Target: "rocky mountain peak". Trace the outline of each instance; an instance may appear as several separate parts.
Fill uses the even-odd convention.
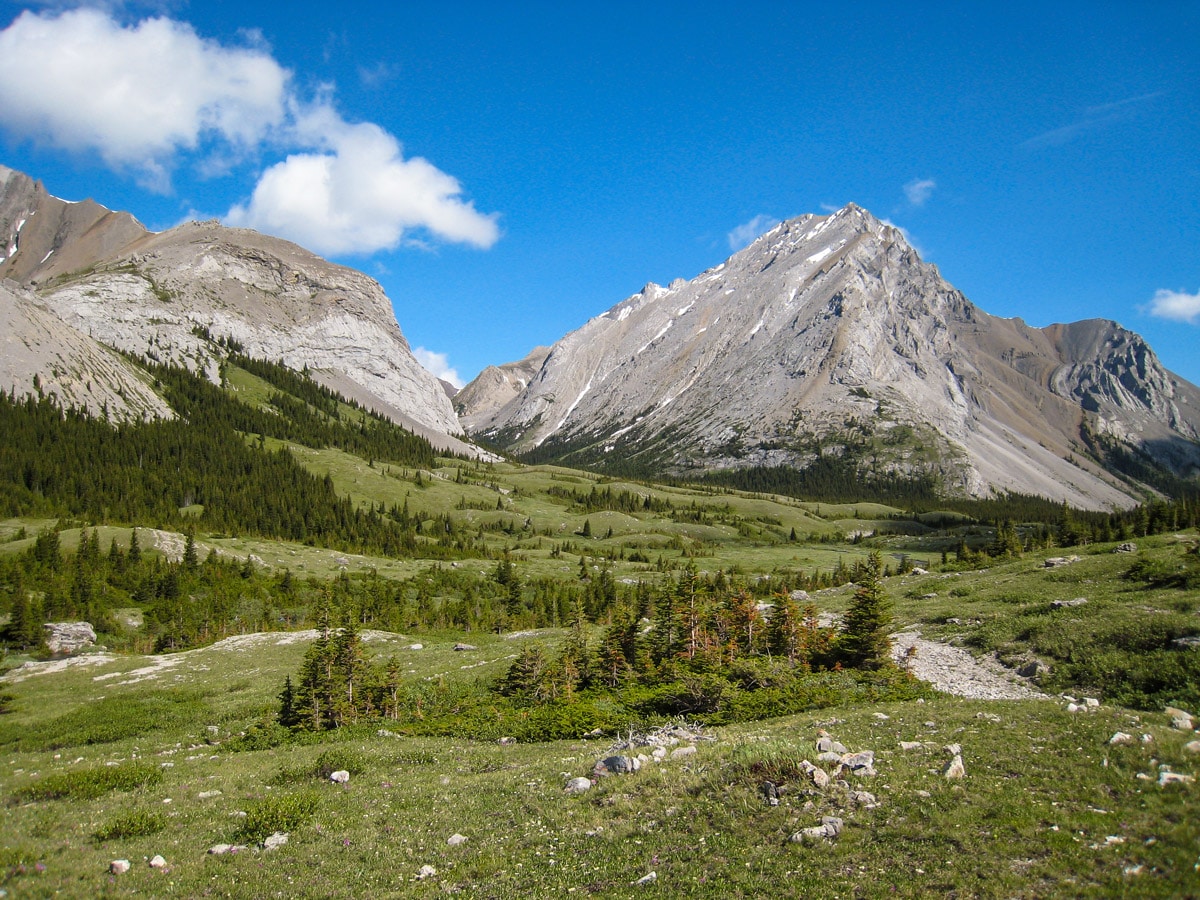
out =
[[[1096,465],[1077,460],[1082,415],[1103,410],[1101,431],[1137,437],[1143,447],[1171,444],[1178,459],[1200,459],[1193,434],[1200,417],[1200,401],[1171,399],[1196,389],[1165,372],[1135,335],[1083,324],[1040,330],[983,313],[922,260],[899,230],[852,203],[831,215],[805,215],[781,223],[723,262],[688,281],[675,280],[666,288],[652,283],[557,342],[521,393],[491,408],[476,407],[464,421],[470,429],[513,449],[576,463],[688,475],[720,468],[785,465],[803,467],[823,453],[862,454],[871,470],[935,478],[950,489],[977,495],[1012,489],[1094,507],[1130,502],[1132,489]]]

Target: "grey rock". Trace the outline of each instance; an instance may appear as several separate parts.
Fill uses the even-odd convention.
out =
[[[874,752],[869,750],[866,750],[853,753],[847,753],[842,755],[839,760],[842,766],[854,773],[867,773],[874,774],[873,764],[874,762]]]
[[[276,832],[264,839],[262,846],[265,851],[271,851],[288,843],[289,837],[289,833],[280,832]]]
[[[469,651],[473,651],[479,649],[475,646],[467,643],[459,642],[454,645],[453,650],[458,652]]]
[[[677,747],[670,751],[670,759],[679,759],[694,755],[697,753],[697,748],[693,745],[686,745],[688,746]]]
[[[345,784],[349,782],[350,778],[350,773],[346,770],[338,770],[331,773],[329,777],[331,782],[341,784]]]
[[[166,867],[167,863],[164,857],[160,855],[155,855],[150,859],[149,864],[150,867],[156,869],[161,869]]]
[[[467,842],[468,838],[460,833],[456,833],[447,839],[447,844],[452,847],[459,846]]]
[[[1200,740],[1194,740],[1184,744],[1184,750],[1193,754],[1200,754]]]
[[[1164,770],[1159,773],[1158,783],[1161,787],[1171,784],[1190,784],[1195,781],[1194,776],[1172,772],[1168,770]]]
[[[57,623],[47,623],[43,625],[45,643],[50,653],[55,656],[70,656],[96,643],[96,636],[93,626],[87,622],[59,622]]]
[[[1137,552],[1138,548],[1136,543],[1130,542],[1123,542],[1113,549],[1115,553],[1132,553]]]
[[[1116,731],[1107,742],[1111,745],[1133,744],[1135,741],[1132,735],[1120,731]]]
[[[110,873],[117,875],[125,874],[130,870],[131,865],[128,859],[115,859],[110,862],[109,867]]]
[[[418,880],[425,880],[437,876],[437,870],[433,865],[425,864],[420,867],[417,877]]]
[[[647,886],[657,882],[657,875],[654,870],[639,878],[629,883],[633,886]]]
[[[965,778],[966,774],[965,768],[961,756],[955,755],[945,766],[942,773],[943,777],[948,780],[961,780]]]
[[[598,761],[593,769],[593,774],[601,777],[609,775],[622,775],[631,774],[640,768],[640,763],[636,758],[623,755],[614,755]]]
[[[1039,660],[1032,660],[1022,665],[1016,670],[1017,674],[1023,677],[1030,678],[1037,677],[1051,673],[1051,667],[1045,663]]]
[[[576,777],[568,780],[564,789],[566,793],[574,794],[584,792],[591,789],[592,785],[592,781],[585,777]]]
[[[823,790],[830,784],[831,779],[828,773],[823,769],[813,764],[807,760],[803,760],[800,764],[800,768],[808,777],[817,788]]]

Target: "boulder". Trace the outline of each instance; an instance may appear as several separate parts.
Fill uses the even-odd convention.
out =
[[[67,656],[75,654],[89,646],[95,644],[96,636],[93,626],[87,622],[60,622],[58,623],[47,623],[43,625],[45,643],[50,653],[55,656]]]
[[[839,742],[835,740],[826,732],[823,729],[818,732],[818,738],[815,749],[818,753],[831,752],[839,754],[844,754],[848,752],[848,748]]]
[[[289,834],[282,832],[275,832],[264,840],[262,846],[265,851],[271,851],[286,844],[289,839]]]
[[[800,764],[800,768],[809,778],[817,788],[822,790],[828,786],[831,780],[829,774],[823,769],[813,764],[807,760],[803,760]]]
[[[1132,735],[1120,731],[1116,731],[1108,741],[1110,745],[1132,744],[1135,741]]]
[[[687,746],[677,747],[671,751],[670,756],[671,759],[679,759],[696,754],[697,748],[691,744]]]
[[[129,860],[125,859],[117,859],[111,861],[109,865],[109,872],[115,875],[119,875],[127,873],[131,867]]]
[[[1130,542],[1123,542],[1113,549],[1115,553],[1130,553],[1137,552],[1138,547],[1137,547],[1136,543]]]
[[[166,867],[167,863],[164,857],[160,855],[156,855],[150,859],[149,864],[150,867],[156,869],[162,869]]]
[[[807,828],[793,834],[790,839],[793,843],[814,843],[836,839],[843,830],[844,823],[841,818],[833,816],[824,816],[821,825]]]
[[[453,645],[453,650],[458,652],[469,651],[473,651],[479,649],[475,646],[467,643],[460,642]]]
[[[960,755],[955,755],[946,765],[943,769],[943,777],[949,780],[960,780],[966,777],[965,768]]]
[[[1190,784],[1195,780],[1194,776],[1177,773],[1172,772],[1168,770],[1164,770],[1159,773],[1158,784],[1162,786],[1175,783],[1182,784]]]
[[[1194,723],[1192,715],[1188,712],[1178,708],[1169,706],[1165,708],[1165,712],[1171,719],[1172,727],[1178,730],[1187,731],[1194,731]]]
[[[573,794],[582,793],[588,790],[592,787],[592,781],[585,777],[575,777],[568,781],[564,789],[566,793]]]
[[[345,784],[349,782],[350,778],[350,773],[346,770],[338,770],[331,773],[329,777],[331,782],[339,784]]]
[[[621,755],[613,755],[597,762],[593,769],[593,774],[602,777],[609,775],[621,775],[630,774],[640,769],[640,761],[633,757]]]
[[[859,751],[860,752],[842,754],[839,761],[841,765],[856,775],[864,776],[876,774],[873,766],[874,752],[869,750]]]

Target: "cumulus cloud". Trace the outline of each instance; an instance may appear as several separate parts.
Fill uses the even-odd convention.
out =
[[[780,223],[779,219],[766,214],[759,214],[747,222],[736,227],[727,234],[728,242],[731,250],[736,251],[748,246],[753,240]]]
[[[462,189],[458,181],[420,157],[404,159],[399,141],[372,123],[347,124],[330,105],[322,103],[296,114],[294,128],[298,142],[313,147],[313,151],[293,154],[264,171],[248,203],[233,206],[226,218],[229,224],[250,227],[289,238],[316,252],[335,255],[371,252],[400,245],[411,229],[423,229],[441,239],[488,248],[500,237],[495,215],[483,215],[461,197]]]
[[[229,47],[200,37],[189,24],[156,17],[126,27],[101,9],[80,9],[57,13],[23,12],[0,36],[0,125],[15,135],[77,152],[94,151],[113,170],[132,171],[145,186],[168,191],[172,172],[185,158],[204,178],[226,175],[238,161],[257,160],[268,152],[283,159],[266,167],[248,199],[231,207],[225,221],[286,237],[322,254],[365,254],[421,242],[421,235],[487,248],[500,237],[496,216],[480,213],[463,197],[460,182],[421,157],[404,158],[401,142],[375,123],[349,123],[335,110],[331,88],[325,87],[314,100],[298,96],[291,74],[264,47],[261,34],[244,33],[245,46]]]
[[[1200,324],[1200,292],[1190,294],[1180,291],[1175,291],[1160,289],[1155,294],[1149,306],[1149,314],[1162,318],[1194,324]]]
[[[451,367],[446,354],[436,352],[428,350],[423,347],[416,347],[413,351],[414,356],[422,366],[438,378],[448,382],[457,388],[463,387],[463,382],[455,368]]]
[[[0,34],[0,84],[4,84],[4,99],[0,106],[0,124],[11,132],[73,151],[95,151],[112,168],[133,170],[145,185],[165,191],[174,159],[179,150],[194,150],[204,138],[216,137],[228,146],[243,149],[256,145],[283,122],[290,74],[263,50],[252,46],[227,48],[198,36],[190,25],[163,18],[148,19],[125,28],[101,10],[83,8],[55,15],[24,12]]]
[[[929,198],[936,187],[936,181],[932,179],[915,179],[904,185],[904,192],[907,199],[910,204],[917,207],[923,206]]]

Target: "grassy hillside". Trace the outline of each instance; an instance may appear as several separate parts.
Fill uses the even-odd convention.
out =
[[[1160,775],[1200,775],[1200,759],[1164,708],[1200,711],[1200,575],[1195,503],[1154,503],[1127,514],[1083,514],[1023,498],[1001,498],[967,509],[816,502],[714,486],[649,484],[552,466],[437,458],[426,444],[270,364],[230,358],[221,390],[166,371],[159,384],[205,428],[148,426],[131,437],[46,407],[9,403],[0,545],[0,620],[7,638],[0,679],[0,886],[11,896],[424,896],[448,891],[483,897],[633,896],[1040,897],[1200,895],[1196,787]],[[896,673],[838,671],[837,638],[793,666],[771,650],[755,612],[778,609],[790,591],[805,589],[822,624],[854,608],[872,551],[887,565],[880,598],[900,627],[1015,667],[1032,664],[1045,700],[984,702],[931,693]],[[388,668],[395,701],[383,715],[330,731],[287,730],[276,721],[285,678],[298,680],[324,609],[358,625],[367,657]],[[573,795],[563,789],[635,732],[650,732],[684,709],[709,740]],[[613,659],[617,636],[642,669],[544,694],[499,691],[517,661],[540,652],[551,665]],[[817,762],[820,728],[852,750],[874,750],[876,774],[818,788],[802,762]],[[69,661],[49,660],[36,643],[43,620],[92,620],[105,647]],[[673,604],[695,603],[694,654],[655,644]],[[837,838],[793,842],[826,815],[844,820]],[[942,777],[957,743],[967,777]],[[288,844],[267,852],[259,844],[274,831],[288,832]],[[92,441],[106,469],[87,481]],[[1101,704],[1069,713],[1063,694]],[[129,873],[109,875],[112,859],[129,859]],[[222,842],[246,849],[210,856]]]

